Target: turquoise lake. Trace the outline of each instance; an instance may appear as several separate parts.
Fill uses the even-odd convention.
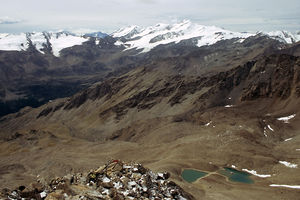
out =
[[[230,168],[226,168],[225,166],[225,168],[218,171],[218,173],[219,173],[227,177],[228,177],[229,180],[233,182],[238,182],[242,183],[251,184],[255,182],[250,178],[251,175],[249,173],[236,170],[237,169]]]
[[[252,175],[246,172],[235,170],[237,169],[229,168],[225,167],[225,168],[218,170],[217,173],[227,177],[229,181],[243,183],[249,184],[253,184],[255,182],[249,177]],[[207,175],[209,173],[201,171],[192,169],[184,169],[181,175],[184,180],[190,183],[194,182],[198,179],[203,177]]]
[[[190,182],[190,183],[195,181],[200,178],[203,177],[208,174],[208,173],[196,170],[190,169],[184,169],[182,173],[182,177],[185,181]]]

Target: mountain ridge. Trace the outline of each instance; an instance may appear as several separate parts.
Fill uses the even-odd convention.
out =
[[[295,43],[300,41],[300,36],[298,32],[294,34],[286,31],[260,32],[253,33],[247,32],[234,32],[230,31],[214,26],[205,26],[193,23],[189,20],[184,20],[178,23],[172,24],[167,24],[159,23],[153,26],[146,27],[146,28],[135,26],[135,25],[120,29],[112,33],[111,36],[121,39],[115,44],[120,45],[124,45],[128,49],[141,49],[143,53],[150,51],[153,48],[161,44],[166,44],[174,42],[177,43],[184,40],[192,39],[196,39],[195,45],[199,47],[201,46],[215,44],[217,41],[235,38],[241,38],[240,42],[249,37],[261,34],[281,41],[287,43]]]
[[[240,38],[240,41],[251,36],[262,34],[285,43],[295,43],[300,41],[300,36],[299,32],[294,34],[286,31],[260,32],[255,33],[241,32],[234,32],[213,26],[205,26],[193,23],[189,20],[183,20],[182,22],[171,24],[167,24],[159,23],[155,25],[144,28],[133,25],[131,26],[122,28],[109,34],[98,32],[75,34],[69,31],[59,31],[55,32],[51,31],[47,32],[37,32],[14,34],[0,33],[0,50],[15,51],[29,50],[30,44],[38,51],[42,53],[50,52],[56,56],[60,56],[60,50],[77,45],[81,45],[86,42],[91,38],[96,38],[95,43],[99,42],[98,38],[103,38],[109,35],[117,39],[115,45],[120,45],[125,47],[125,50],[137,49],[143,53],[148,52],[155,47],[162,44],[177,43],[184,40],[195,40],[194,45],[199,47],[201,46],[214,44],[218,41],[227,39]],[[45,50],[47,46],[48,51]]]

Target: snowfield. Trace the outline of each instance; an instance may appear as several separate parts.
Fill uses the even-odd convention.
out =
[[[24,33],[20,33],[22,34],[0,34],[0,50],[13,51],[19,51],[26,50],[28,47],[28,42],[26,38],[26,34]]]
[[[63,34],[57,37],[53,36],[50,38],[50,42],[52,45],[52,49],[53,53],[55,56],[59,56],[59,52],[63,49],[69,47],[75,46],[76,45],[80,45],[84,42],[89,41],[87,40],[89,39],[85,38],[71,35]]]

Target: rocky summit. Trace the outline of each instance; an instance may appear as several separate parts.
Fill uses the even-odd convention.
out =
[[[71,199],[75,200],[80,199],[84,200],[101,199],[106,200],[113,199],[111,200],[150,199],[164,199],[169,200],[173,199],[184,200],[193,199],[193,197],[184,191],[176,183],[168,180],[170,176],[169,172],[155,173],[139,164],[135,163],[127,163],[117,160],[110,160],[107,164],[100,167],[87,173],[69,174],[61,178],[57,178],[50,181],[51,182],[43,185],[43,181],[39,180],[39,183],[28,186],[20,186],[14,190],[3,189],[0,195],[0,198],[5,198],[13,200],[24,199],[34,199],[38,200],[43,199],[48,200]]]

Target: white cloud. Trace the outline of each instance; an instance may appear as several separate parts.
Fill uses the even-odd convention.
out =
[[[6,24],[10,22],[15,24],[6,25],[5,29],[3,24],[0,28],[0,32],[4,29],[8,31],[24,30],[24,28],[31,29],[75,29],[82,28],[95,29],[107,32],[111,32],[121,26],[133,25],[146,26],[155,24],[161,22],[170,23],[175,19],[181,20],[185,19],[189,19],[196,23],[207,25],[214,25],[235,31],[269,31],[281,29],[294,31],[300,28],[300,0],[267,0],[263,1],[259,0],[228,0],[224,1],[218,0],[122,0],[111,0],[107,1],[93,0],[84,1],[80,0],[53,0],[49,1],[31,0],[22,1],[20,0],[1,0],[0,13],[17,19],[25,19],[20,23],[15,23],[19,20],[6,20]]]
[[[19,23],[22,21],[20,20],[11,18],[7,16],[2,16],[4,17],[0,17],[0,24],[14,24]]]

